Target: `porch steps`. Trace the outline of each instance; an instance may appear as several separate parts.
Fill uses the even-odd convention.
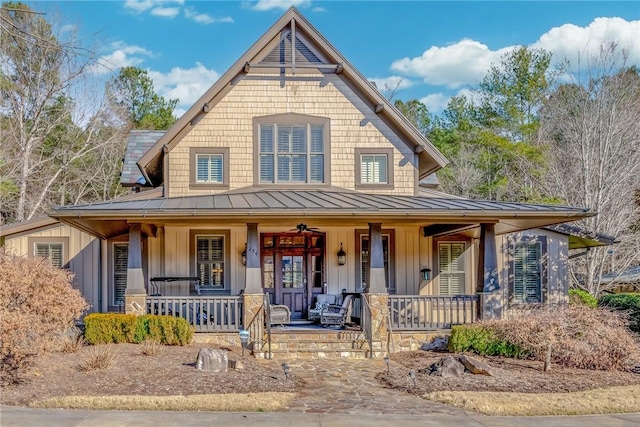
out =
[[[364,358],[369,357],[370,352],[368,343],[361,331],[316,329],[293,329],[287,329],[272,331],[271,338],[271,358],[277,360],[300,359],[336,358]],[[262,349],[253,352],[257,358],[269,358],[268,346],[266,337]]]

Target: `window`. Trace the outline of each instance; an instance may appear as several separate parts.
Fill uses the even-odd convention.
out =
[[[328,184],[328,155],[329,149],[328,136],[329,119],[295,114],[289,114],[255,118],[257,159],[254,173],[256,184]]]
[[[53,266],[60,268],[63,266],[63,243],[35,243],[35,255],[43,258],[47,258]]]
[[[224,236],[196,236],[196,253],[197,257],[196,264],[196,274],[200,279],[201,283],[201,287],[205,288],[224,289],[225,285],[225,253]]]
[[[464,294],[465,288],[465,265],[464,260],[465,242],[455,242],[451,243],[443,242],[438,242],[439,290],[439,295],[455,295]]]
[[[229,188],[229,173],[228,162],[229,152],[228,148],[216,148],[192,147],[190,150],[190,189],[225,189]]]
[[[356,188],[380,189],[381,188],[393,188],[393,149],[356,149],[355,154],[356,163],[355,167],[356,177]]]
[[[542,249],[542,241],[532,240],[526,242],[519,242],[514,245],[513,250],[512,277],[512,296],[511,300],[516,303],[542,303],[542,265],[541,261]]]
[[[356,290],[361,291],[366,287],[369,264],[369,236],[367,231],[361,230],[356,230],[356,250],[359,255],[358,261],[359,265],[356,271]],[[389,293],[395,293],[395,270],[394,257],[395,251],[394,230],[382,230],[382,237],[385,277],[385,282]]]
[[[114,252],[113,282],[114,286],[113,299],[113,305],[117,306],[123,304],[124,304],[124,298],[127,285],[128,255],[128,243],[116,243],[114,246]]]
[[[68,267],[69,255],[68,251],[69,245],[69,237],[28,237],[29,252],[29,256],[45,258],[54,266],[60,268]]]
[[[196,183],[216,183],[220,184],[223,183],[223,158],[222,154],[196,154]]]

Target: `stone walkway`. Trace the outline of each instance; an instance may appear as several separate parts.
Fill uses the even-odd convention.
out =
[[[307,383],[292,403],[280,412],[287,412],[349,414],[390,414],[417,415],[436,414],[466,416],[469,412],[442,404],[428,401],[401,391],[383,387],[375,378],[376,374],[385,370],[386,366],[382,359],[323,359],[288,361],[291,373],[303,379]]]

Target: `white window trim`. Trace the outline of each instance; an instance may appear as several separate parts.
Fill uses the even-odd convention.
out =
[[[221,154],[213,154],[197,153],[196,156],[195,180],[197,184],[224,184],[224,155],[220,153]],[[212,176],[212,159],[219,158],[220,160],[220,165],[221,173],[220,180],[214,180]],[[200,158],[205,157],[206,155],[207,161],[207,169],[206,173],[207,177],[206,179],[199,179],[200,173]]]
[[[394,153],[392,148],[355,148],[355,189],[394,189]],[[386,182],[363,182],[362,178],[362,160],[363,156],[386,156],[386,172],[387,178]]]

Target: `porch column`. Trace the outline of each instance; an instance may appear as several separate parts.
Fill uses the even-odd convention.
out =
[[[375,357],[381,357],[386,355],[386,349],[383,344],[387,342],[388,336],[388,326],[387,321],[389,314],[389,298],[385,278],[384,259],[381,227],[381,223],[369,223],[369,263],[367,275],[367,285],[364,296],[368,309],[363,314],[369,318],[365,320],[365,333],[371,337],[373,348],[371,349]]]
[[[245,278],[245,287],[243,295],[243,328],[249,330],[250,336],[250,346],[254,352],[260,350],[260,343],[263,338],[263,330],[264,320],[262,314],[264,313],[263,304],[264,297],[261,279],[260,252],[260,243],[257,223],[247,223],[247,238]]]
[[[501,317],[502,307],[503,303],[499,285],[497,255],[495,233],[495,225],[492,223],[483,223],[481,227],[480,239],[479,246],[477,291],[480,296],[480,309],[479,314],[481,318],[490,318]]]
[[[130,314],[142,315],[146,313],[146,292],[142,267],[142,249],[141,224],[137,223],[129,224],[128,262],[127,273],[127,286],[125,290],[125,313]]]

